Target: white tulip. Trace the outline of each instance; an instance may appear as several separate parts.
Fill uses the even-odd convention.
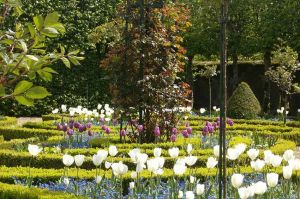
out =
[[[146,167],[145,163],[137,163],[136,168],[136,172],[139,173],[145,169],[143,168],[147,168]]]
[[[76,166],[78,167],[82,166],[82,165],[84,161],[85,156],[83,155],[77,155],[74,157]]]
[[[101,163],[106,159],[108,155],[108,151],[104,150],[98,150],[97,155],[99,155]]]
[[[129,185],[130,189],[134,189],[135,185],[135,183],[134,182],[130,182]]]
[[[65,177],[64,179],[63,177],[63,182],[67,187],[69,185],[70,181],[69,179]]]
[[[154,157],[160,157],[161,155],[162,149],[160,148],[154,148]]]
[[[204,108],[200,108],[200,113],[202,114],[206,112],[206,109]]]
[[[275,187],[278,183],[278,179],[279,175],[276,173],[268,173],[267,176],[267,183],[269,187]]]
[[[195,156],[187,156],[189,157],[185,157],[185,162],[188,166],[192,166],[196,163],[197,159],[197,157]]]
[[[70,155],[65,154],[63,157],[63,164],[68,167],[72,165],[74,162],[74,157]]]
[[[254,197],[255,193],[255,187],[253,183],[251,186],[247,187],[248,193],[249,193],[249,197]]]
[[[237,144],[235,147],[235,148],[239,154],[240,155],[245,152],[245,151],[247,147],[247,145],[243,143],[239,143],[241,144]]]
[[[213,106],[213,110],[216,110],[218,108],[215,106]]]
[[[174,165],[173,170],[176,175],[183,175],[185,172],[187,168],[185,165],[186,164],[178,164],[178,163]]]
[[[220,108],[218,108],[217,107],[216,112],[220,112]]]
[[[115,157],[117,155],[118,151],[116,146],[110,146],[109,149],[109,155],[113,157]]]
[[[186,108],[187,112],[189,112],[193,109],[192,108],[191,106],[187,106]]]
[[[137,155],[140,154],[140,149],[134,148],[136,149],[131,149],[133,150],[129,151],[128,155],[129,155],[133,163],[136,163],[137,161]]]
[[[279,167],[282,161],[282,157],[281,157],[277,155],[273,155],[273,158],[271,159],[271,163],[273,167]]]
[[[194,183],[195,181],[196,180],[194,176],[190,176],[190,183]]]
[[[242,185],[244,177],[243,175],[239,174],[233,174],[231,177],[231,183],[233,187],[238,188]]]
[[[106,157],[102,155],[106,155],[102,153],[98,153],[94,155],[93,156],[92,160],[95,166],[100,166],[102,162],[103,162],[105,158],[103,157]],[[107,158],[107,155],[106,156]]]
[[[157,159],[150,159],[148,160],[147,161],[147,169],[151,172],[153,172],[159,169],[159,163],[155,160]]]
[[[34,145],[29,144],[28,146],[28,150],[31,155],[33,156],[37,156],[42,150],[43,149],[38,147],[40,146]]]
[[[266,150],[265,152],[264,150],[264,160],[267,165],[271,165],[272,163],[272,159],[274,155],[270,150]]]
[[[218,163],[219,162],[215,159],[217,158],[211,157],[209,157],[207,161],[207,164],[206,165],[208,169],[211,169],[215,167]]]
[[[283,169],[283,177],[286,179],[290,179],[292,175],[293,169],[291,166],[284,166]]]
[[[186,194],[186,199],[194,199],[195,197],[193,191],[186,191],[185,196]]]
[[[198,196],[203,194],[205,190],[205,185],[203,184],[197,184],[196,189],[196,195],[198,195]]]
[[[235,160],[238,159],[239,155],[240,155],[240,151],[238,149],[234,148],[228,148],[227,153],[227,158],[231,160]]]
[[[181,191],[179,191],[178,196],[178,198],[181,198],[179,199],[183,198],[183,192]]]
[[[187,153],[190,155],[192,151],[193,148],[191,144],[188,144],[187,147]]]
[[[292,159],[295,159],[294,152],[293,150],[286,150],[283,155],[283,159],[286,161],[288,161]]]
[[[242,187],[238,189],[238,193],[240,198],[243,199],[247,199],[249,196],[249,189],[245,187]]]
[[[219,151],[220,147],[221,146],[217,145],[216,146],[215,145],[213,149],[214,155],[215,157],[219,157]]]
[[[66,112],[67,110],[67,106],[65,105],[61,105],[62,112]]]
[[[256,171],[261,171],[265,165],[265,162],[262,160],[258,159],[255,161],[251,161],[251,165],[252,169],[254,169]]]
[[[179,154],[179,148],[175,147],[171,148],[168,150],[168,151],[171,158],[177,158]]]
[[[98,103],[97,108],[99,111],[102,107],[102,105],[100,104],[99,105]]]
[[[251,148],[253,149],[249,149],[247,152],[247,154],[252,161],[256,159],[257,158],[259,154],[259,150],[255,149]]]
[[[97,184],[100,184],[101,180],[102,182],[102,177],[101,176],[97,176],[95,180]]]
[[[59,108],[58,110],[57,108],[53,110],[52,113],[53,114],[57,114],[59,112]]]
[[[137,172],[131,172],[131,177],[132,179],[136,179],[137,177]]]
[[[290,167],[291,166],[293,169],[293,170],[298,171],[300,170],[300,159],[292,159],[288,161]]]
[[[145,164],[148,158],[148,155],[144,153],[138,153],[136,157],[136,161],[137,159],[136,163],[139,164]]]
[[[265,182],[260,181],[254,184],[255,190],[255,194],[259,195],[263,195],[267,190],[267,186]]]
[[[107,161],[105,161],[105,168],[108,169],[110,168],[112,163],[111,163]]]
[[[125,174],[126,172],[127,174],[128,168],[129,167],[121,162],[117,163],[113,163],[111,167],[112,167],[113,174],[116,176],[121,176]]]

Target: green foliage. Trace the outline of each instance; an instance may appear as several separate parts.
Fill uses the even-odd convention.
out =
[[[38,138],[44,139],[50,136],[56,135],[60,135],[63,133],[60,131],[54,130],[36,129],[21,128],[7,127],[0,127],[0,135],[4,135],[3,136],[5,140],[18,139],[28,138],[35,137],[40,137]]]
[[[236,89],[232,95],[228,102],[228,116],[234,118],[243,118],[248,119],[255,118],[261,111],[261,107],[259,102],[256,97],[247,83],[242,82]]]
[[[4,117],[0,119],[0,126],[7,126],[5,127],[15,125],[17,124],[17,119],[13,117]]]
[[[0,183],[0,198],[5,199],[53,199],[51,198],[60,199],[79,199],[84,197],[79,197],[72,194],[64,193],[62,192],[50,191],[46,189],[33,188],[29,188],[19,185],[14,185],[2,183]]]

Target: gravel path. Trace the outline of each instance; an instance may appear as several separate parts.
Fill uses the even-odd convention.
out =
[[[20,127],[21,126],[26,123],[29,122],[42,122],[42,118],[38,117],[21,117],[17,119],[17,123]]]

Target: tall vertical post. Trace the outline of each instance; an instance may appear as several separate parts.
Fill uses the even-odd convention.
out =
[[[227,101],[227,83],[226,79],[227,67],[227,28],[228,12],[228,8],[229,0],[222,0],[221,11],[221,35],[220,66],[220,72],[221,70],[220,79],[220,103],[221,107],[220,114],[220,122],[219,143],[220,147],[219,162],[219,199],[226,199],[227,191],[226,193],[227,188],[226,179],[227,181],[226,170],[226,123]]]

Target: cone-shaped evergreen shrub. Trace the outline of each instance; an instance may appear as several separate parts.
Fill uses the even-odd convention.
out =
[[[243,82],[239,84],[239,85],[233,93],[231,97],[228,102],[228,116],[234,118],[238,118],[251,119],[256,117],[261,111],[261,107],[259,102],[255,95],[247,83]]]

